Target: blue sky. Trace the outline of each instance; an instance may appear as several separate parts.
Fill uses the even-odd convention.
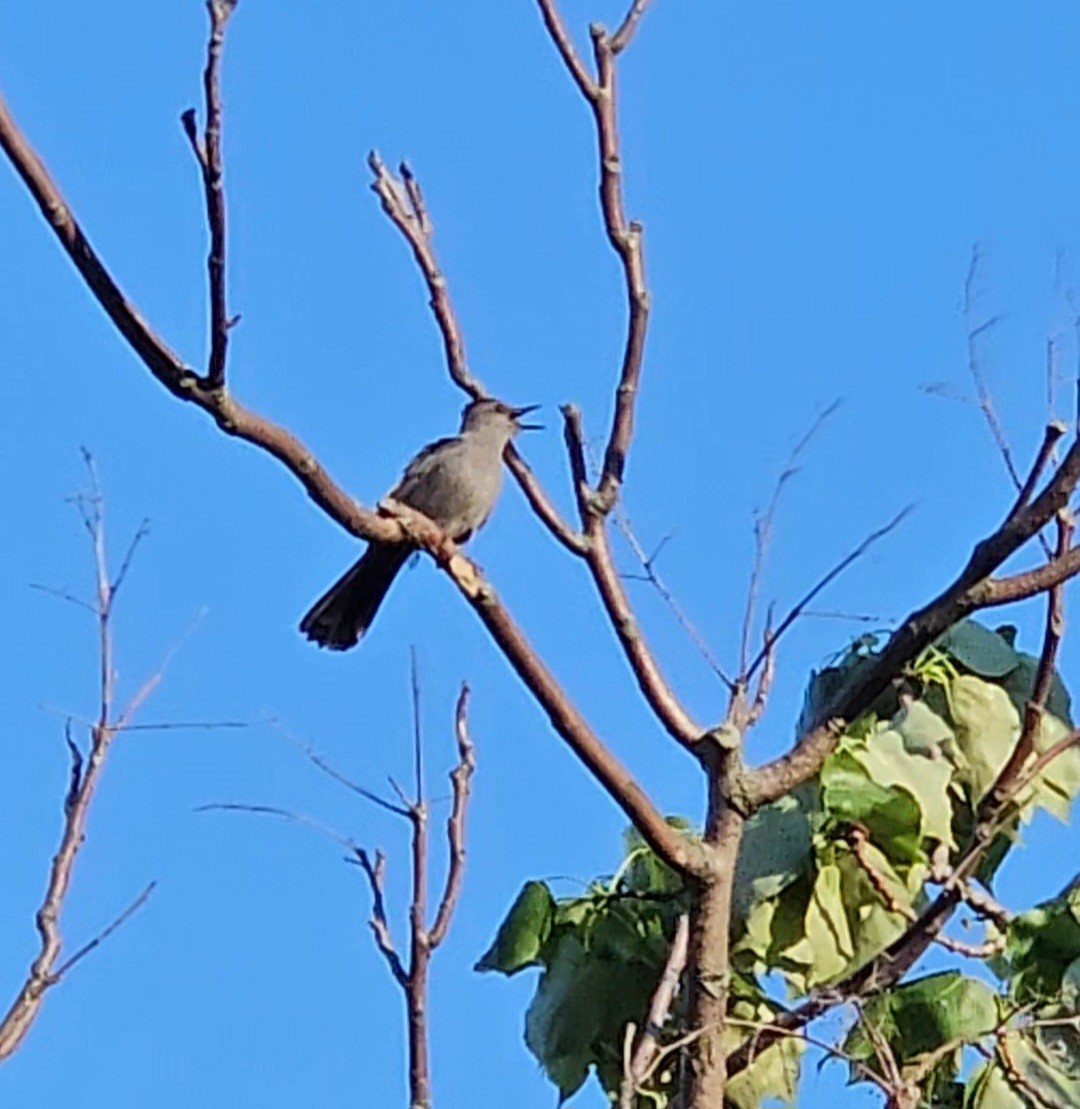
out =
[[[1046,339],[1059,349],[1057,415],[1071,416],[1080,183],[1076,5],[735,3],[656,1],[621,69],[629,211],[643,221],[655,311],[624,504],[647,548],[671,534],[660,569],[721,658],[733,661],[752,548],[751,522],[794,443],[829,402],[843,400],[786,494],[764,590],[782,606],[907,503],[917,511],[827,593],[820,608],[896,619],[940,589],[1008,505],[1011,487],[976,409],[925,391],[931,382],[969,393],[961,290],[973,243],[983,244],[973,315],[998,317],[979,353],[1019,459],[1030,457],[1047,414]],[[64,779],[63,713],[90,714],[94,695],[93,631],[82,612],[29,589],[30,582],[89,590],[87,545],[66,498],[84,485],[78,447],[94,452],[105,484],[114,550],[149,516],[152,529],[123,593],[117,626],[121,688],[131,693],[202,611],[142,720],[275,720],[372,788],[409,770],[408,645],[420,654],[429,767],[450,766],[453,698],[463,677],[474,686],[472,725],[479,760],[464,903],[433,973],[434,1075],[439,1102],[550,1106],[554,1097],[520,1042],[522,1012],[533,983],[479,978],[470,970],[523,879],[553,875],[565,890],[616,865],[623,820],[557,740],[449,584],[425,563],[403,577],[362,650],[330,658],[295,634],[297,617],[356,553],[352,541],[315,512],[286,473],[167,396],[130,354],[81,285],[12,173],[0,168],[1,461],[8,522],[1,629],[4,769],[0,793],[0,997],[14,992],[34,948],[32,920],[57,830]],[[358,497],[377,500],[418,445],[455,428],[459,406],[410,256],[367,190],[366,150],[410,159],[425,189],[475,372],[507,399],[545,405],[548,430],[524,444],[531,463],[570,511],[556,405],[576,401],[594,434],[605,428],[624,326],[619,279],[596,213],[592,124],[544,34],[533,2],[260,5],[243,0],[230,29],[225,73],[227,181],[231,206],[232,384],[241,400],[292,427]],[[11,1105],[179,1106],[400,1104],[405,1094],[400,1000],[368,938],[366,889],[330,841],[265,819],[193,811],[208,801],[251,801],[300,810],[389,853],[393,904],[404,905],[405,828],[322,778],[272,727],[134,734],[115,747],[63,923],[70,944],[94,934],[153,877],[160,887],[147,907],[56,990],[24,1049],[0,1073],[0,1096]],[[203,360],[205,239],[197,177],[177,118],[198,97],[205,15],[197,2],[55,3],[0,8],[0,87],[123,286],[188,361]],[[701,781],[645,712],[584,575],[537,526],[512,486],[472,550],[556,673],[666,811],[700,814]],[[801,621],[785,641],[772,709],[750,743],[755,758],[788,744],[807,672],[864,626],[820,617]],[[1080,847],[1075,830],[1044,821],[1001,878],[1003,897],[1018,908],[1058,892]],[[640,615],[677,687],[704,720],[722,713],[722,691],[655,595],[638,588]],[[622,16],[611,0],[562,0],[580,43],[588,22]],[[838,1096],[830,1072],[801,1103],[812,1108]],[[1075,638],[1062,661],[1074,690],[1080,677]],[[1032,607],[1010,615],[1031,635],[1041,619]]]

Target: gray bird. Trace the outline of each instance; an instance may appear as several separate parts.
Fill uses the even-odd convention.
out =
[[[400,481],[388,496],[426,514],[457,542],[464,542],[482,526],[491,513],[502,485],[502,456],[505,448],[519,430],[535,429],[536,425],[520,424],[521,417],[536,409],[537,405],[515,408],[491,398],[471,402],[464,408],[460,434],[428,444],[409,462]],[[334,650],[346,650],[356,645],[369,627],[395,577],[416,548],[408,543],[370,542],[364,555],[316,602],[300,622],[300,630],[316,644]]]

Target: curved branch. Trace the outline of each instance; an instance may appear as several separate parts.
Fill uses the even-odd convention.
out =
[[[583,434],[580,413],[573,405],[565,405],[563,409],[565,436],[578,506],[587,545],[582,555],[592,575],[606,612],[645,699],[672,738],[688,749],[696,750],[704,730],[686,711],[672,689],[640,630],[622,580],[615,566],[607,531],[607,518],[597,507],[597,495],[589,486],[586,475]]]
[[[991,575],[1063,510],[1080,480],[1080,439],[1073,443],[1039,495],[1026,505],[1019,500],[996,531],[976,545],[960,575],[935,599],[907,617],[869,667],[857,673],[851,682],[840,690],[820,721],[802,736],[791,750],[761,767],[746,772],[747,801],[753,808],[769,803],[815,775],[847,725],[867,710],[897,674],[931,643],[957,621],[983,608],[1048,590],[1080,572],[1080,556],[1069,550],[1040,569],[1016,577],[1024,579],[1024,589],[1015,586],[1016,578],[996,580]],[[1041,450],[1035,464],[1044,465]],[[1033,588],[1032,581],[1042,583],[1042,589]]]
[[[700,875],[707,870],[706,848],[670,825],[628,770],[597,735],[531,645],[478,568],[433,522],[400,502],[385,502],[385,509],[399,520],[412,542],[429,553],[460,590],[561,737],[633,823],[656,853],[681,874]]]
[[[428,289],[430,305],[443,341],[448,372],[454,383],[473,399],[491,396],[482,382],[471,374],[467,363],[463,333],[452,304],[446,280],[439,266],[432,239],[432,224],[418,182],[406,163],[400,165],[401,178],[395,177],[373,150],[367,161],[374,176],[372,189],[380,199],[383,210],[408,243]],[[561,544],[573,553],[581,554],[584,548],[584,538],[565,522],[524,459],[511,443],[505,451],[504,458],[535,514]]]
[[[596,128],[599,169],[599,194],[605,232],[622,265],[628,308],[628,325],[611,426],[595,501],[596,510],[605,515],[612,510],[621,485],[634,428],[634,411],[642,367],[651,299],[647,288],[643,252],[643,228],[639,222],[626,220],[620,140],[618,128],[616,90],[616,56],[629,42],[646,7],[648,0],[636,0],[613,37],[598,23],[590,27],[597,77],[594,82],[574,48],[553,0],[538,0],[544,23],[567,68],[593,113]]]
[[[181,122],[199,166],[204,189],[210,244],[207,261],[210,305],[210,349],[206,379],[210,388],[219,388],[224,384],[229,331],[236,321],[228,316],[226,295],[225,262],[227,245],[226,214],[221,146],[222,109],[219,74],[226,25],[236,5],[236,0],[207,0],[210,27],[203,81],[206,120],[204,134],[200,140],[197,132],[194,108],[182,113]]]
[[[314,502],[342,527],[358,537],[391,541],[401,537],[397,525],[360,504],[340,488],[299,439],[277,424],[245,408],[222,388],[216,388],[189,367],[147,323],[135,305],[127,299],[98,256],[44,165],[16,125],[4,101],[0,97],[0,145],[23,180],[53,232],[104,311],[153,376],[175,396],[206,411],[222,431],[261,448],[282,462],[296,477]]]

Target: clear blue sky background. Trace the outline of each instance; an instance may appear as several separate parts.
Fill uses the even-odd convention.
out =
[[[969,393],[960,292],[973,241],[984,245],[975,316],[1002,316],[979,348],[1009,436],[1026,462],[1047,414],[1046,339],[1060,337],[1059,415],[1069,416],[1076,351],[1067,292],[1078,285],[1080,88],[1075,67],[1080,15],[1072,3],[722,3],[657,0],[622,68],[629,210],[644,221],[655,312],[625,502],[646,547],[671,534],[661,568],[721,657],[732,662],[752,549],[751,522],[794,443],[826,404],[844,400],[785,499],[764,591],[783,605],[908,502],[918,511],[829,591],[819,607],[896,619],[938,590],[1007,507],[1011,487],[976,409],[923,391],[933,381]],[[307,502],[287,473],[166,395],[131,355],[83,288],[12,173],[0,167],[0,453],[7,524],[1,629],[4,772],[0,788],[0,997],[12,995],[34,950],[33,916],[57,833],[66,769],[61,712],[91,713],[95,678],[92,627],[83,613],[28,588],[35,581],[86,593],[91,579],[85,540],[66,498],[84,486],[78,446],[94,451],[106,486],[114,551],[147,515],[153,529],[126,586],[117,623],[121,688],[130,694],[205,607],[142,721],[276,719],[373,789],[408,772],[408,650],[419,650],[430,769],[450,766],[452,700],[462,677],[475,687],[472,723],[479,759],[465,900],[433,974],[434,1075],[440,1104],[550,1106],[555,1098],[520,1041],[531,980],[479,978],[470,969],[524,878],[560,875],[563,890],[616,864],[624,821],[562,746],[447,582],[424,563],[400,581],[369,642],[344,658],[316,652],[295,633],[296,618],[357,550]],[[229,32],[225,84],[234,333],[231,379],[240,398],[299,432],[352,492],[373,502],[419,443],[455,429],[459,406],[410,256],[367,190],[366,149],[410,158],[426,190],[474,369],[503,396],[546,405],[548,430],[526,442],[527,457],[570,511],[556,404],[579,402],[593,433],[606,429],[624,322],[618,274],[597,220],[592,126],[528,0],[495,3],[259,4],[243,0]],[[367,891],[333,844],[292,825],[193,810],[208,801],[256,801],[306,812],[389,854],[393,905],[404,904],[405,828],[331,784],[270,728],[135,734],[115,746],[62,927],[72,945],[100,929],[153,877],[161,884],[149,905],[52,995],[24,1050],[0,1073],[0,1101],[17,1106],[395,1106],[405,1099],[401,1003],[366,933]],[[205,14],[197,1],[55,3],[0,8],[0,86],[118,278],[167,339],[196,365],[204,358],[204,236],[198,180],[176,118],[199,94]],[[701,813],[701,782],[644,711],[583,572],[541,532],[512,486],[473,551],[580,706],[669,812]],[[749,750],[762,758],[788,744],[807,672],[863,626],[808,618],[785,641],[774,705]],[[1076,832],[1041,821],[1001,878],[1004,897],[1020,908],[1059,890],[1080,847]],[[638,588],[641,617],[676,685],[703,720],[722,713],[722,691],[656,597]],[[589,20],[621,16],[613,0],[562,0],[580,43]],[[809,1109],[835,1102],[841,1075],[834,1067],[801,1102]],[[1064,651],[1066,679],[1080,683],[1075,637]],[[1040,617],[1031,608],[1014,616],[1031,635]]]

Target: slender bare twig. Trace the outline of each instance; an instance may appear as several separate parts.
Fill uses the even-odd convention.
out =
[[[235,802],[214,802],[196,806],[193,811],[198,813],[211,812],[234,812],[273,816],[294,824],[310,828],[341,846],[351,858],[358,859],[360,849],[354,840],[321,821],[306,814],[277,806],[257,803]]]
[[[407,966],[397,952],[388,922],[384,896],[385,860],[381,851],[372,856],[359,848],[359,862],[367,877],[372,895],[372,915],[369,923],[377,946],[406,997],[409,1070],[410,1106],[427,1108],[431,1101],[428,1014],[429,967],[432,954],[444,940],[461,892],[466,854],[465,827],[471,780],[475,767],[475,751],[469,734],[467,715],[469,688],[463,683],[455,706],[455,734],[459,760],[450,775],[453,800],[447,826],[449,861],[446,880],[430,929],[427,923],[429,848],[428,841],[428,811],[422,777],[418,782],[415,799],[402,798],[411,827],[411,893],[409,911],[409,950]],[[419,685],[414,652],[411,669],[414,744],[421,745],[419,714]],[[422,775],[422,765],[417,754],[416,771]]]
[[[385,959],[396,982],[404,989],[408,986],[409,976],[395,948],[386,913],[384,888],[385,858],[381,851],[376,852],[373,860],[366,850],[360,848],[358,854],[360,864],[368,879],[373,903],[372,916],[369,922],[377,947]]]
[[[1064,585],[1060,584],[1049,591],[1043,642],[1031,695],[1025,707],[1021,734],[1005,764],[982,802],[981,809],[987,815],[999,809],[1007,791],[1016,780],[1034,752],[1036,742],[1042,723],[1046,704],[1055,674],[1057,654],[1064,631]],[[1058,515],[1056,558],[1061,558],[1068,551],[1074,529],[1074,520],[1064,508]]]
[[[433,225],[416,178],[405,162],[399,168],[400,177],[395,177],[374,150],[369,156],[368,163],[373,175],[372,189],[379,198],[384,211],[409,244],[428,291],[430,306],[443,341],[448,373],[454,383],[473,399],[490,396],[483,383],[472,374],[467,364],[464,335],[451,300],[447,281],[440,268],[433,244]],[[561,544],[574,553],[582,553],[584,539],[565,522],[525,460],[511,443],[507,448],[504,458],[535,514]]]
[[[646,553],[634,531],[625,511],[618,502],[611,514],[616,526],[623,535],[642,568],[643,573],[637,578],[647,582],[654,588],[690,641],[713,673],[731,692],[736,685],[720,665],[706,639],[686,614],[670,589],[660,575],[656,567],[659,555],[672,537],[665,536],[650,555]],[[624,573],[623,578],[634,581],[635,575]]]
[[[841,402],[837,399],[819,413],[808,430],[795,445],[778,477],[766,510],[756,516],[754,523],[755,555],[747,592],[740,646],[739,673],[744,684],[749,681],[748,667],[750,642],[753,631],[755,609],[764,567],[772,539],[777,509],[781,495],[788,482],[798,471],[797,463],[800,457],[832,415],[836,412]]]
[[[578,502],[588,546],[585,558],[609,618],[640,688],[648,703],[669,734],[684,747],[694,750],[704,730],[688,713],[674,692],[640,630],[622,580],[615,566],[604,514],[595,510],[596,496],[584,480],[584,440],[580,414],[574,405],[565,405],[563,409],[565,435],[569,448]]]
[[[968,367],[976,389],[978,404],[1012,481],[1017,489],[1021,488],[1021,482],[1008,441],[994,407],[977,349],[977,339],[997,324],[999,317],[994,315],[976,325],[972,319],[974,307],[974,286],[981,258],[979,247],[976,242],[972,248],[970,261],[963,288],[963,311],[967,333]]]
[[[634,1098],[659,1051],[659,1037],[666,1021],[687,960],[689,936],[689,916],[683,913],[679,918],[671,948],[651,1000],[648,1013],[632,1055],[626,1062],[619,1097],[619,1109],[632,1109]]]
[[[1057,443],[1067,432],[1066,425],[1057,421],[1052,421],[1045,426],[1043,438],[1028,474],[1018,492],[1017,498],[1009,514],[1014,515],[1028,504],[1052,456]]]
[[[538,0],[539,9],[546,28],[568,71],[584,97],[591,102],[597,97],[598,91],[595,83],[574,46],[554,0]]]
[[[964,284],[963,311],[967,332],[968,368],[975,386],[978,407],[982,413],[1011,480],[1018,492],[1018,504],[1022,504],[1030,494],[1040,471],[1052,452],[1054,439],[1048,443],[1044,440],[1043,448],[1047,456],[1042,458],[1042,450],[1026,482],[1021,480],[1008,440],[994,405],[978,353],[978,339],[997,324],[999,318],[995,314],[976,326],[972,320],[974,301],[974,285],[981,258],[979,247],[976,242],[972,248],[971,258]],[[1044,537],[1040,536],[1039,540],[1046,556],[1050,557],[1050,548]],[[1051,420],[1049,427],[1055,426]]]
[[[429,946],[433,949],[440,945],[445,937],[461,892],[466,856],[465,823],[472,775],[475,770],[475,754],[468,727],[467,711],[470,692],[469,686],[463,682],[458,698],[455,711],[455,732],[459,757],[458,764],[451,773],[452,807],[447,822],[449,864],[445,885],[428,938]]]
[[[423,744],[421,714],[421,690],[417,654],[415,645],[410,645],[410,686],[412,702],[413,728],[414,785],[416,804],[423,804],[425,800],[424,792]]]
[[[628,46],[637,28],[639,22],[649,4],[650,0],[634,0],[621,24],[611,36],[610,42],[612,53],[617,55]]]
[[[134,915],[148,900],[156,888],[157,882],[155,880],[150,882],[134,900],[108,925],[94,937],[80,948],[53,972],[53,982],[58,981],[74,966],[98,947]]]
[[[792,608],[779,623],[774,631],[766,635],[764,644],[746,671],[746,679],[748,682],[774,651],[779,640],[787,630],[799,617],[810,603],[849,566],[862,557],[871,546],[897,528],[912,510],[912,506],[907,506],[883,527],[874,531],[824,575]]]
[[[647,5],[636,0],[613,37],[598,23],[589,27],[597,76],[593,80],[575,49],[553,0],[537,0],[548,33],[594,116],[597,138],[600,204],[607,236],[623,268],[628,310],[628,325],[611,426],[599,483],[592,503],[593,511],[603,517],[612,510],[621,485],[634,426],[634,410],[642,367],[650,304],[645,275],[642,224],[626,219],[616,96],[616,56],[627,46]]]
[[[310,744],[303,742],[281,727],[277,727],[277,732],[319,770],[354,793],[375,805],[398,816],[408,816],[407,808],[392,803],[373,791],[355,782],[331,763]]]
[[[116,577],[110,578],[106,548],[104,504],[93,458],[83,450],[90,483],[90,491],[74,500],[90,538],[94,571],[96,600],[93,608],[98,630],[98,715],[90,727],[90,747],[85,757],[71,734],[70,720],[65,728],[65,739],[71,761],[63,804],[63,824],[59,845],[50,867],[45,893],[35,918],[40,948],[14,1001],[0,1021],[0,1063],[11,1056],[22,1043],[39,1014],[47,991],[59,982],[66,972],[105,940],[145,903],[153,888],[153,883],[110,926],[60,964],[63,943],[60,931],[60,917],[73,877],[78,854],[84,841],[89,810],[114,738],[123,731],[141,698],[139,693],[120,714],[115,713],[115,683],[112,614],[118,590],[132,558],[130,548]]]
[[[210,313],[210,347],[205,381],[210,389],[218,389],[224,386],[229,332],[240,317],[230,318],[227,310],[226,287],[226,204],[223,183],[223,163],[221,151],[222,107],[219,72],[226,26],[238,0],[207,0],[206,5],[210,21],[203,85],[205,109],[205,126],[203,136],[198,135],[195,108],[189,108],[181,116],[182,125],[198,164],[203,183],[210,242],[207,261],[208,269]]]
[[[450,299],[448,288],[433,248],[431,222],[415,179],[405,162],[399,168],[401,179],[396,178],[382,161],[377,152],[373,151],[368,156],[368,164],[373,175],[372,189],[380,199],[384,211],[408,242],[427,285],[433,310],[444,344],[448,371],[455,384],[472,397],[477,398],[487,395],[482,383],[471,375],[466,359],[464,338]]]

